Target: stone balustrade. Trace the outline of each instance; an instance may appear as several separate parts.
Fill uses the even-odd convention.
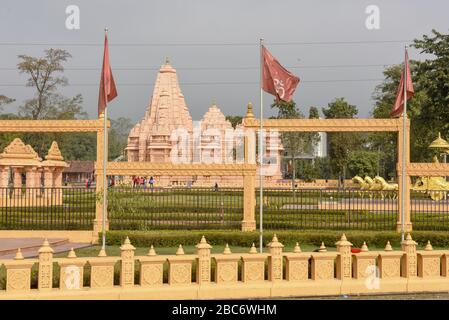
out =
[[[66,258],[54,258],[52,249],[46,240],[43,244],[36,259],[25,259],[19,249],[14,259],[0,261],[6,270],[6,286],[0,292],[0,299],[88,299],[99,298],[122,299],[211,299],[332,295],[427,292],[449,292],[449,277],[448,266],[449,250],[434,250],[429,241],[423,250],[417,250],[417,244],[409,234],[402,244],[401,250],[393,250],[388,242],[384,250],[370,251],[365,242],[358,253],[351,252],[352,245],[343,233],[334,250],[327,249],[324,243],[315,252],[302,252],[298,242],[291,252],[284,252],[284,247],[276,236],[267,244],[267,252],[259,253],[254,245],[245,253],[232,253],[228,244],[222,253],[211,253],[212,246],[203,237],[196,247],[196,254],[185,254],[181,244],[174,255],[158,255],[152,245],[146,256],[136,256],[134,247],[128,238],[122,243],[120,256],[107,256],[103,249],[97,257],[77,257],[75,251],[71,250]],[[38,272],[30,272],[36,263]]]

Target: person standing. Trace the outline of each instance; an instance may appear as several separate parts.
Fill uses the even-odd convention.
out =
[[[154,179],[152,175],[149,180],[150,188],[153,189],[154,183]]]

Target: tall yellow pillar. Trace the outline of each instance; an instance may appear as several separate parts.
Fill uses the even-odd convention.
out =
[[[103,192],[104,188],[103,179],[103,166],[104,158],[108,159],[107,158],[107,154],[104,154],[104,129],[97,130],[97,152],[95,172],[96,192],[97,195],[96,200],[96,214],[94,222],[93,235],[94,241],[98,240],[98,233],[102,231],[103,219]],[[106,214],[105,225],[105,230],[109,230],[109,222]],[[98,120],[103,124],[105,114],[101,113]]]
[[[397,165],[398,183],[398,206],[397,231],[401,233],[402,227],[402,208],[403,204],[402,197],[403,192],[402,177],[402,159],[404,152],[402,122],[403,124],[403,119],[401,116],[398,120],[399,131],[398,132],[398,161]],[[412,226],[410,212],[410,198],[411,180],[409,175],[407,173],[404,194],[404,228],[405,232],[412,232]],[[405,154],[406,158],[406,170],[410,162],[410,121],[407,119],[406,142]]]

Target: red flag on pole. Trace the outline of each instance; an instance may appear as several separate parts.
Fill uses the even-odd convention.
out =
[[[103,63],[101,77],[99,94],[98,107],[98,116],[102,113],[106,107],[107,103],[114,99],[117,95],[117,92],[110,65],[109,62],[108,43],[107,34],[105,34],[104,51]]]
[[[392,110],[390,114],[391,117],[399,117],[402,115],[404,108],[404,74],[406,77],[406,97],[407,101],[414,95],[414,91],[413,84],[410,71],[408,57],[408,52],[406,51],[404,70],[402,73],[399,85],[397,92],[396,100]]]
[[[263,64],[262,73],[262,86],[263,90],[275,96],[278,101],[281,100],[289,102],[297,86],[300,81],[300,79],[290,72],[283,67],[270,53],[263,45],[262,47]]]

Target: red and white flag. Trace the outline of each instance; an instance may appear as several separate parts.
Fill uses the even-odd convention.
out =
[[[275,96],[278,101],[281,100],[288,102],[290,101],[295,90],[297,86],[300,81],[300,79],[282,66],[270,53],[263,45],[262,47],[262,57],[263,61],[262,76],[262,89],[267,92]]]
[[[407,101],[414,95],[414,91],[413,84],[410,71],[408,57],[408,53],[406,50],[405,57],[405,61],[404,70],[402,73],[399,85],[397,92],[396,100],[392,110],[390,114],[391,117],[399,117],[402,115],[404,108],[404,75],[406,75],[406,97]]]
[[[114,99],[117,95],[117,92],[109,61],[108,42],[107,35],[105,34],[104,50],[103,63],[101,77],[99,93],[98,108],[98,116],[105,110],[107,103]]]

